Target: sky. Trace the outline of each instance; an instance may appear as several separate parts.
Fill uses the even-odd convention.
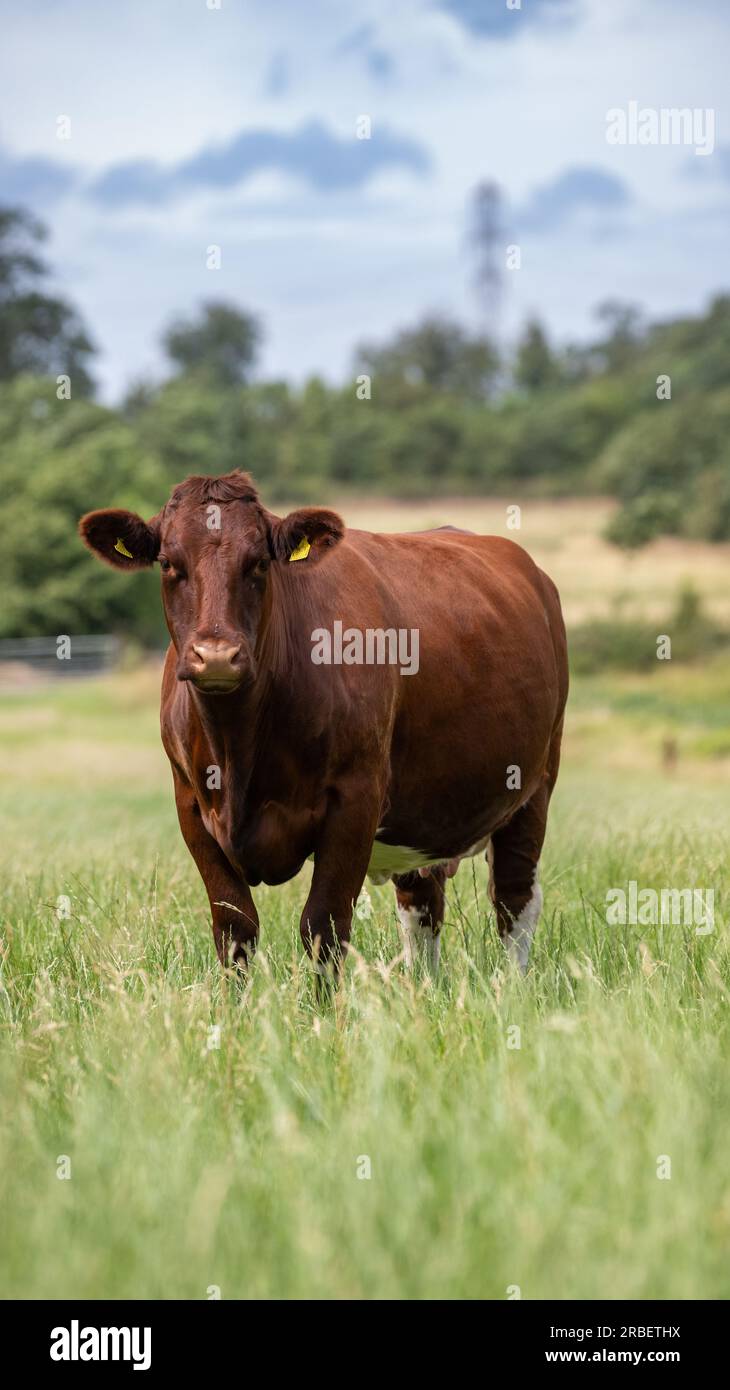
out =
[[[352,375],[355,344],[380,341],[428,313],[446,314],[512,342],[528,316],[537,314],[557,341],[583,340],[593,332],[595,305],[608,298],[637,302],[651,319],[700,311],[730,280],[729,4],[722,0],[352,0],[131,0],[112,6],[93,0],[4,0],[0,60],[0,202],[28,206],[47,223],[55,287],[79,307],[101,352],[95,369],[103,399],[118,400],[131,383],[158,380],[166,369],[159,338],[172,319],[190,316],[205,299],[228,300],[260,316],[265,335],[258,375],[301,382],[314,373],[338,383]],[[485,180],[497,182],[502,196],[503,289],[497,305],[480,301],[467,228],[474,189]],[[710,114],[683,143],[611,143],[606,113],[639,109],[686,108]],[[507,246],[519,246],[519,266],[507,269]]]

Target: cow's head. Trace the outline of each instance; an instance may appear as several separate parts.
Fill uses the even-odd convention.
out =
[[[317,565],[344,534],[344,523],[333,511],[304,507],[280,519],[264,509],[249,475],[237,471],[221,477],[190,477],[176,488],[162,511],[146,522],[132,512],[113,509],[94,511],[83,516],[78,529],[86,545],[107,563],[120,570],[134,570],[160,563],[165,618],[178,658],[177,675],[207,694],[227,694],[255,679],[260,635],[271,605],[272,577],[300,555],[307,565]]]

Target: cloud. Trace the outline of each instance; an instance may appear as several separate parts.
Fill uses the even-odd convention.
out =
[[[281,51],[277,51],[272,57],[269,64],[264,85],[264,93],[266,97],[277,98],[283,96],[290,90],[292,83],[290,68],[287,55]]]
[[[137,160],[116,165],[100,176],[91,186],[91,194],[99,202],[113,208],[132,203],[163,204],[200,189],[220,190],[231,188],[259,171],[277,170],[300,177],[321,193],[364,185],[378,169],[390,165],[404,166],[423,176],[431,168],[431,159],[425,148],[415,141],[395,135],[385,127],[374,127],[371,139],[339,138],[328,131],[321,122],[312,121],[289,134],[265,129],[244,131],[224,144],[205,148],[193,157],[167,168],[152,161]]]
[[[387,81],[395,72],[395,63],[390,54],[377,40],[374,26],[368,23],[364,23],[344,37],[335,48],[335,56],[361,55],[369,74],[378,81]]]
[[[489,38],[508,40],[519,36],[525,24],[553,20],[568,22],[575,20],[577,0],[524,0],[524,7],[515,5],[509,8],[505,0],[438,0],[439,8],[450,14],[472,33]]]
[[[518,214],[518,221],[521,227],[531,231],[549,231],[561,225],[572,216],[583,211],[611,212],[627,207],[633,199],[625,182],[616,176],[596,167],[577,167],[566,170],[551,182],[535,190]]]
[[[211,294],[204,249],[213,240],[226,246],[222,292],[266,322],[265,372],[301,380],[311,371],[340,380],[354,341],[386,335],[435,307],[472,321],[475,311],[465,219],[472,188],[488,176],[504,189],[506,240],[528,243],[529,274],[511,276],[502,311],[507,340],[527,312],[539,312],[557,337],[579,338],[593,332],[588,310],[607,291],[643,302],[650,316],[685,312],[728,278],[727,212],[730,184],[720,145],[708,159],[691,159],[694,181],[681,177],[689,149],[612,149],[605,144],[605,111],[634,97],[645,103],[714,107],[719,141],[730,120],[725,56],[730,23],[727,0],[694,0],[690,24],[682,0],[574,0],[573,4],[526,0],[514,11],[502,0],[406,0],[370,0],[339,7],[330,0],[228,3],[217,13],[200,0],[128,0],[127,6],[101,6],[93,0],[44,0],[44,24],[39,28],[31,6],[10,6],[0,49],[0,84],[6,96],[0,171],[6,196],[34,208],[53,229],[47,255],[67,296],[80,307],[106,354],[98,369],[110,396],[142,369],[164,324]],[[73,118],[73,140],[56,141],[53,116],[68,110]],[[360,111],[374,116],[372,141],[356,141],[354,123]],[[372,53],[386,53],[393,69],[378,76]],[[668,74],[682,73],[682,92],[672,95]]]
[[[4,202],[14,204],[22,203],[42,208],[54,203],[72,189],[77,181],[77,172],[72,166],[42,157],[15,157],[0,148],[0,185]]]
[[[730,183],[730,146],[717,145],[709,157],[700,159],[692,155],[683,166],[683,175],[690,178],[699,176],[704,179],[713,179]]]

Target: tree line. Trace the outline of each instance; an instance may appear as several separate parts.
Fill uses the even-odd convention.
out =
[[[169,370],[162,381],[134,383],[116,409],[95,402],[94,344],[75,308],[49,290],[49,270],[41,254],[44,229],[22,209],[0,209],[0,435],[5,502],[0,517],[0,575],[4,596],[0,636],[113,628],[153,641],[159,634],[158,610],[147,582],[127,586],[114,572],[95,571],[93,584],[75,534],[76,517],[90,506],[125,505],[150,515],[185,474],[250,469],[271,503],[333,500],[348,493],[413,498],[443,495],[522,496],[612,495],[620,501],[608,534],[617,545],[634,548],[662,534],[721,540],[730,538],[730,296],[720,294],[702,315],[651,325],[634,306],[608,301],[597,308],[595,336],[589,344],[557,346],[537,319],[529,321],[509,354],[487,336],[435,314],[379,343],[360,343],[353,352],[351,380],[336,387],[315,376],[300,387],[259,379],[256,370],[263,328],[253,316],[228,303],[212,301],[168,327],[162,342]]]

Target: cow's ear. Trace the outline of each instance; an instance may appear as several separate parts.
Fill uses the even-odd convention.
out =
[[[293,562],[297,560],[317,560],[323,558],[329,548],[334,547],[345,535],[345,524],[339,515],[327,509],[305,507],[292,512],[282,519],[272,517],[271,536],[272,551],[276,558]]]
[[[160,544],[159,518],[154,516],[149,523],[134,513],[119,509],[105,509],[88,512],[79,522],[79,532],[85,544],[105,562],[120,570],[133,570],[151,566],[157,557]]]

